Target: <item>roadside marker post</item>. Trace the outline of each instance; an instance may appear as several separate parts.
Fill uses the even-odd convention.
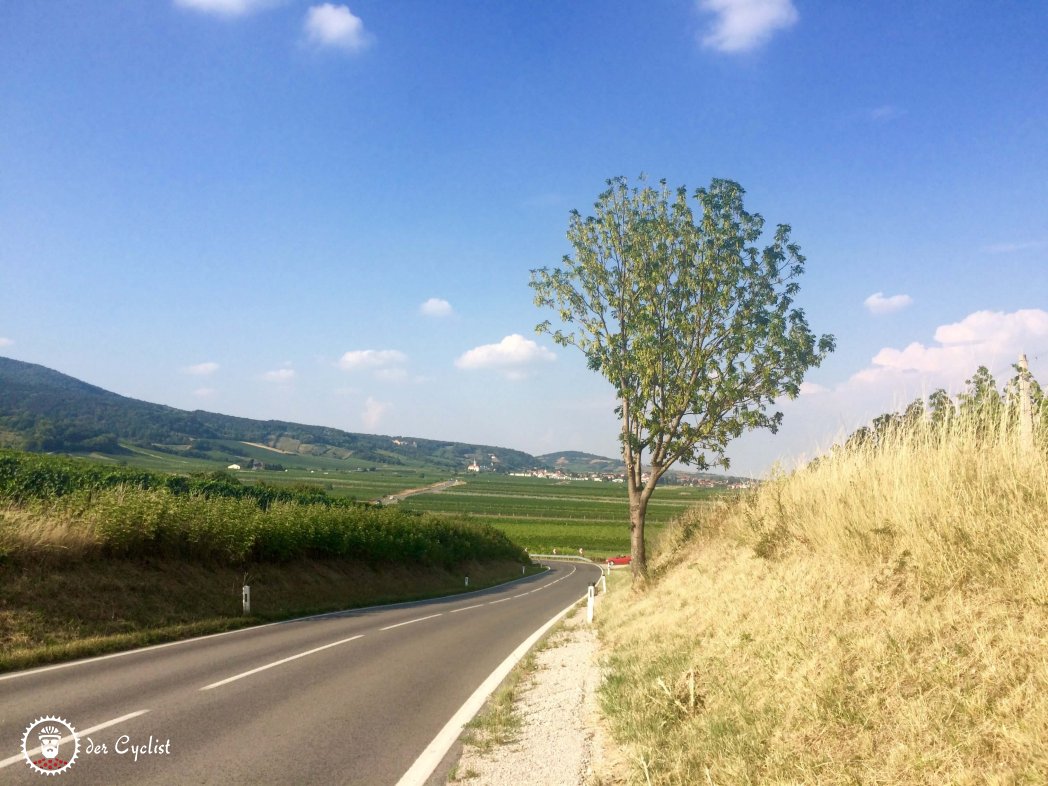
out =
[[[1029,371],[1027,358],[1024,352],[1019,358],[1018,366],[1019,440],[1021,449],[1030,450],[1033,446],[1033,428],[1034,422],[1030,383],[1031,376]]]
[[[587,599],[587,619],[588,623],[593,623],[594,609],[595,586],[591,584],[588,588]]]
[[[250,614],[250,585],[243,585],[242,590],[242,602],[243,614],[248,615]]]
[[[465,578],[465,586],[468,587],[469,585],[469,578],[467,575]]]

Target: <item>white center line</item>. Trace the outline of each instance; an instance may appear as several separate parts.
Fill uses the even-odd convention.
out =
[[[463,611],[482,607],[485,604],[477,604],[462,608],[452,610],[448,613],[455,613]]]
[[[352,641],[363,637],[364,633],[355,636],[324,645],[259,667],[225,679],[200,688],[201,692],[222,686],[243,678],[260,672],[332,647]]]
[[[491,601],[487,605],[492,605],[507,601],[511,599],[511,598],[506,597],[508,598],[503,598],[499,600]]]
[[[139,710],[100,724],[76,732],[78,737],[83,737],[87,735],[144,714],[150,710]],[[22,754],[0,760],[0,769],[4,768],[20,761],[26,761]],[[42,751],[39,746],[32,749],[28,749],[25,753],[31,757]],[[66,735],[57,742],[60,745],[73,740],[73,735]]]
[[[526,593],[528,592],[513,596],[514,598],[518,598],[526,596],[526,595],[530,593]]]
[[[439,613],[415,619],[380,628],[380,631],[384,631],[421,621],[441,616],[444,613]]]

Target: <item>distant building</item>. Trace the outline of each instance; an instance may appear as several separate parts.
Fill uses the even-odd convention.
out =
[[[479,473],[480,472],[480,468],[475,459],[474,459],[472,463],[467,467],[467,471]]]
[[[238,464],[232,464],[227,467],[228,470],[232,470],[237,471],[241,470],[241,466]]]

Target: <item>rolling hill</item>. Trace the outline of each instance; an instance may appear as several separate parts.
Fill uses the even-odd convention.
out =
[[[538,461],[554,469],[569,473],[619,473],[625,471],[625,466],[621,459],[614,459],[577,451],[562,451],[541,455],[536,457]]]
[[[358,466],[362,463],[388,465],[429,466],[459,470],[475,459],[480,464],[510,471],[542,466],[542,462],[530,454],[501,447],[403,437],[351,433],[332,428],[272,420],[262,421],[196,410],[188,411],[125,397],[37,364],[0,357],[0,445],[34,451],[95,452],[113,455],[126,451],[125,445],[142,446],[190,457],[220,460],[263,455],[267,461],[288,463],[295,457],[323,457]]]

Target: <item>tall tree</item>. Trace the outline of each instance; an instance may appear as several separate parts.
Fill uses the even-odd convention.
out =
[[[935,428],[942,428],[951,421],[955,414],[955,409],[954,404],[948,393],[944,389],[940,388],[932,393],[929,397],[928,405],[931,423]]]
[[[553,309],[563,326],[554,328],[548,320],[537,326],[537,331],[550,333],[557,344],[577,347],[586,357],[590,368],[603,374],[615,388],[629,501],[632,565],[635,585],[643,583],[647,575],[644,528],[647,505],[659,479],[676,461],[702,469],[728,465],[725,449],[730,440],[753,428],[778,429],[783,413],[768,411],[780,396],[796,397],[805,372],[835,348],[832,335],[815,336],[809,329],[804,312],[794,305],[805,260],[796,244],[790,243],[790,227],[778,224],[770,244],[757,249],[765,225],[762,216],[744,211],[742,186],[719,178],[692,193],[695,210],[684,186],[671,191],[662,180],[655,189],[642,180],[636,187],[620,176],[608,181],[591,217],[571,212],[567,236],[575,253],[563,257],[563,268],[532,270],[536,306]]]

